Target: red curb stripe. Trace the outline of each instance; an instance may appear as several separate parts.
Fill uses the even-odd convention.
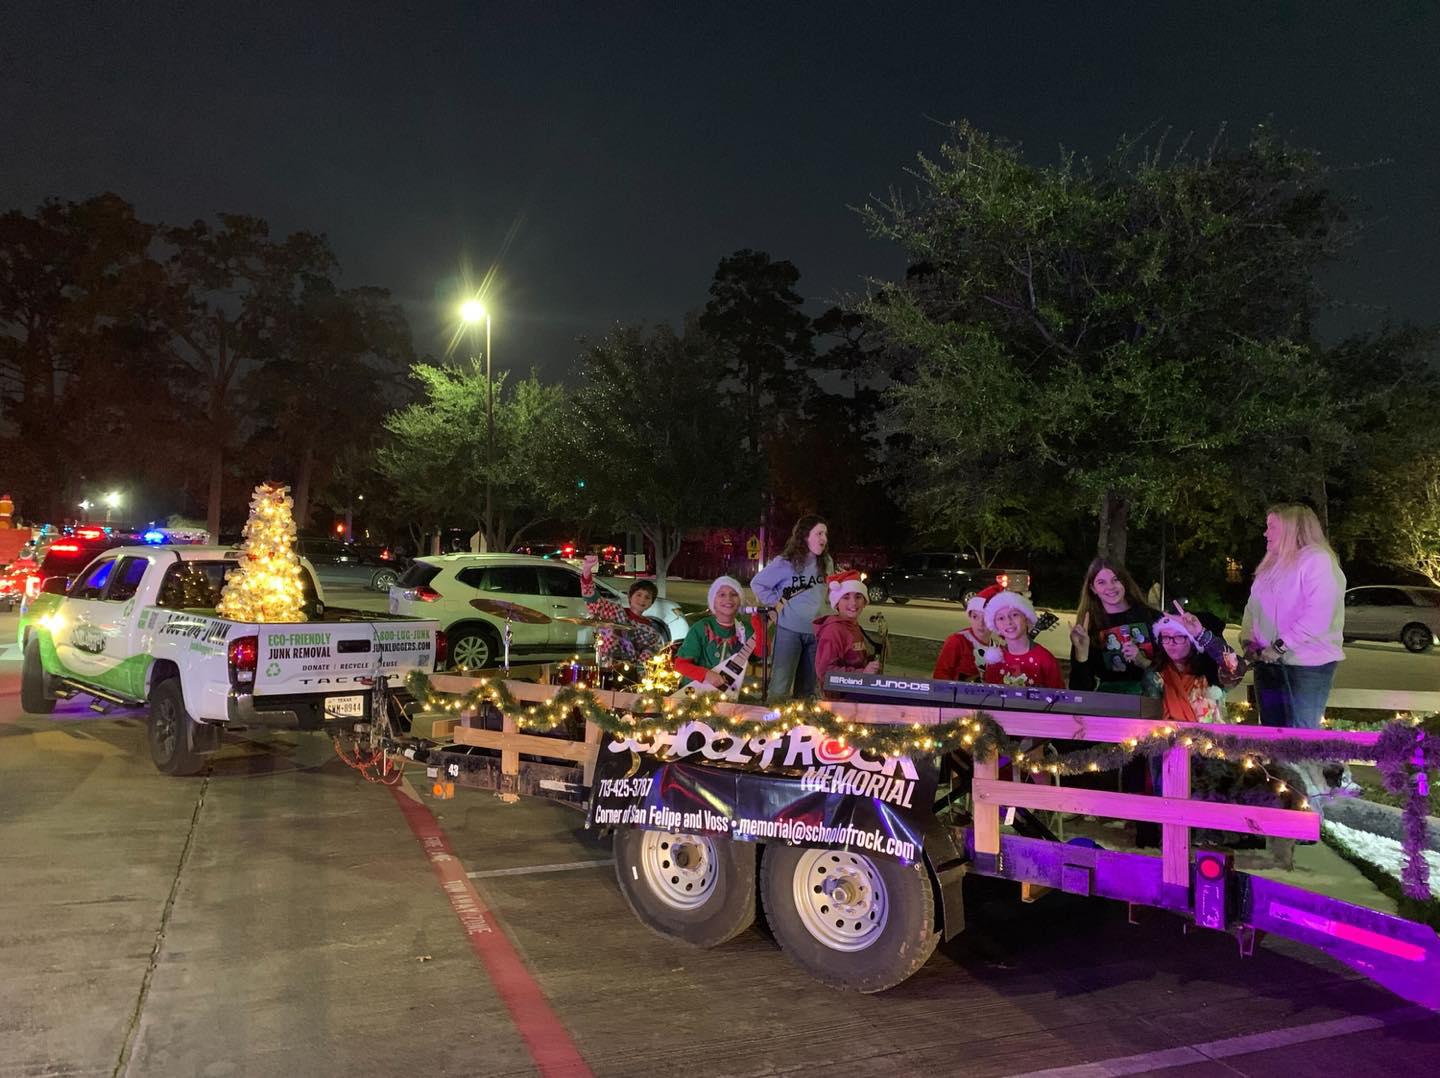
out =
[[[592,1074],[568,1032],[550,1006],[542,990],[515,949],[497,916],[487,909],[430,808],[397,786],[390,788],[403,815],[419,843],[472,946],[497,991],[540,1074],[557,1078],[583,1078]]]

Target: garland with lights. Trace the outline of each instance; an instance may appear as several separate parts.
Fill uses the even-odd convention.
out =
[[[1376,746],[1367,751],[1341,738],[1260,740],[1240,733],[1180,730],[1165,725],[1150,736],[1078,749],[1057,757],[1044,758],[1041,747],[1022,749],[989,713],[978,711],[971,717],[939,724],[871,725],[847,720],[812,700],[779,702],[759,720],[717,713],[713,696],[696,694],[673,698],[642,680],[641,692],[631,709],[619,711],[605,705],[599,695],[584,684],[562,686],[550,700],[534,703],[517,700],[501,678],[485,678],[463,695],[435,691],[427,674],[415,670],[406,683],[413,697],[431,711],[460,713],[488,705],[515,719],[517,726],[539,731],[552,731],[577,714],[609,734],[623,738],[650,739],[661,733],[673,734],[691,722],[704,722],[722,735],[742,740],[800,726],[812,727],[826,737],[884,756],[943,754],[960,749],[974,757],[1007,756],[1014,767],[1058,777],[1117,770],[1138,757],[1154,757],[1182,744],[1196,757],[1235,764],[1244,771],[1261,770],[1280,795],[1288,792],[1287,784],[1271,775],[1268,767],[1302,762],[1353,759],[1375,760],[1391,793],[1406,794],[1403,890],[1413,897],[1428,897],[1428,868],[1424,856],[1429,773],[1440,767],[1440,714],[1418,722],[1398,717],[1384,726]]]
[[[294,548],[296,528],[289,488],[280,484],[261,483],[252,494],[249,517],[244,527],[242,551],[237,567],[227,573],[216,612],[222,617],[251,623],[290,623],[306,621],[301,563]]]

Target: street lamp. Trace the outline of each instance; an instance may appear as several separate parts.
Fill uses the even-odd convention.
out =
[[[106,522],[109,523],[111,519],[111,512],[120,505],[121,495],[115,491],[110,491],[105,494],[103,499],[106,509]]]
[[[471,299],[461,304],[460,313],[463,322],[474,329],[483,321],[485,329],[485,344],[484,353],[487,384],[487,459],[485,501],[485,542],[487,551],[493,539],[493,474],[494,450],[493,395],[491,340],[491,318],[486,308],[479,300]]]

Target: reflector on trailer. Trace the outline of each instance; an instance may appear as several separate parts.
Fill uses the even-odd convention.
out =
[[[1232,855],[1229,851],[1197,850],[1194,855],[1193,915],[1197,926],[1225,931],[1229,923],[1229,886],[1232,863]]]

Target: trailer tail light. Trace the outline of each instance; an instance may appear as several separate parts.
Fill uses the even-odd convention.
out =
[[[1232,856],[1228,851],[1200,850],[1194,854],[1194,885],[1193,912],[1196,925],[1201,927],[1224,930],[1228,927],[1229,917],[1228,906],[1229,886],[1232,863]]]
[[[442,597],[440,593],[426,585],[420,585],[410,590],[410,594],[413,599],[424,602],[434,602],[440,600]]]
[[[234,639],[228,645],[227,654],[232,682],[236,684],[253,684],[258,662],[258,636],[247,636]]]
[[[435,636],[435,659],[434,668],[439,671],[447,665],[449,656],[449,648],[448,639],[444,631],[437,630]]]

